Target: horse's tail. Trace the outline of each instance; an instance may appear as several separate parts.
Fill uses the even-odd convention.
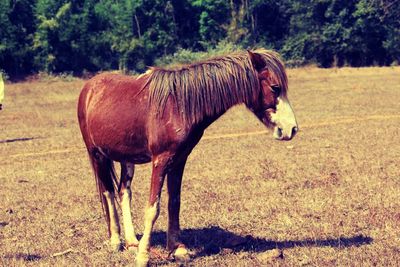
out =
[[[107,191],[114,194],[114,196],[118,194],[120,182],[116,174],[113,161],[105,157],[102,158],[100,162],[97,158],[97,153],[101,153],[98,151],[89,151],[89,157],[90,161],[95,177],[96,184],[99,197],[101,202],[103,213],[105,217],[109,230],[110,218],[109,209],[106,198],[104,194]],[[115,198],[116,200],[119,198]],[[115,202],[119,203],[118,201]]]

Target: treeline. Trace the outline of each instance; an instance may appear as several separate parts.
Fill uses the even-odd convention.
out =
[[[154,63],[156,59],[170,57],[175,53],[185,51],[206,51],[232,44],[242,47],[256,47],[260,46],[274,49],[280,52],[290,65],[300,65],[310,63],[315,63],[323,67],[348,65],[353,66],[384,65],[400,63],[400,0],[315,0],[311,1],[291,0],[92,0],[0,0],[0,70],[13,77],[42,71],[51,73],[70,72],[77,74],[102,70],[117,69],[125,71],[141,71]]]

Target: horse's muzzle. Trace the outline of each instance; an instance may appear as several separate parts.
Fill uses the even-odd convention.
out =
[[[274,129],[274,133],[273,135],[275,139],[284,141],[288,141],[292,139],[295,136],[299,129],[298,130],[298,126],[293,126],[289,131],[285,131],[281,128],[276,126]]]

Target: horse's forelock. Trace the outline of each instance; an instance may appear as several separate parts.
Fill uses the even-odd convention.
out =
[[[277,79],[283,95],[286,95],[288,90],[288,80],[284,64],[279,54],[273,51],[264,49],[258,49],[253,52],[261,55],[266,65],[265,66],[269,71],[273,72],[273,73]]]

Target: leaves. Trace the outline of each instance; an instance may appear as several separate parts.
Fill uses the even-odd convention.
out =
[[[221,44],[228,43],[246,48],[260,46],[275,49],[282,53],[289,65],[299,65],[313,62],[323,67],[350,65],[354,66],[377,65],[386,65],[400,61],[400,1],[392,0],[318,0],[305,3],[299,0],[274,1],[270,0],[147,0],[98,1],[94,0],[5,0],[0,2],[0,69],[12,76],[41,71],[52,72],[72,72],[79,74],[88,71],[115,69],[140,72],[160,58],[167,58],[180,51],[211,51]]]

